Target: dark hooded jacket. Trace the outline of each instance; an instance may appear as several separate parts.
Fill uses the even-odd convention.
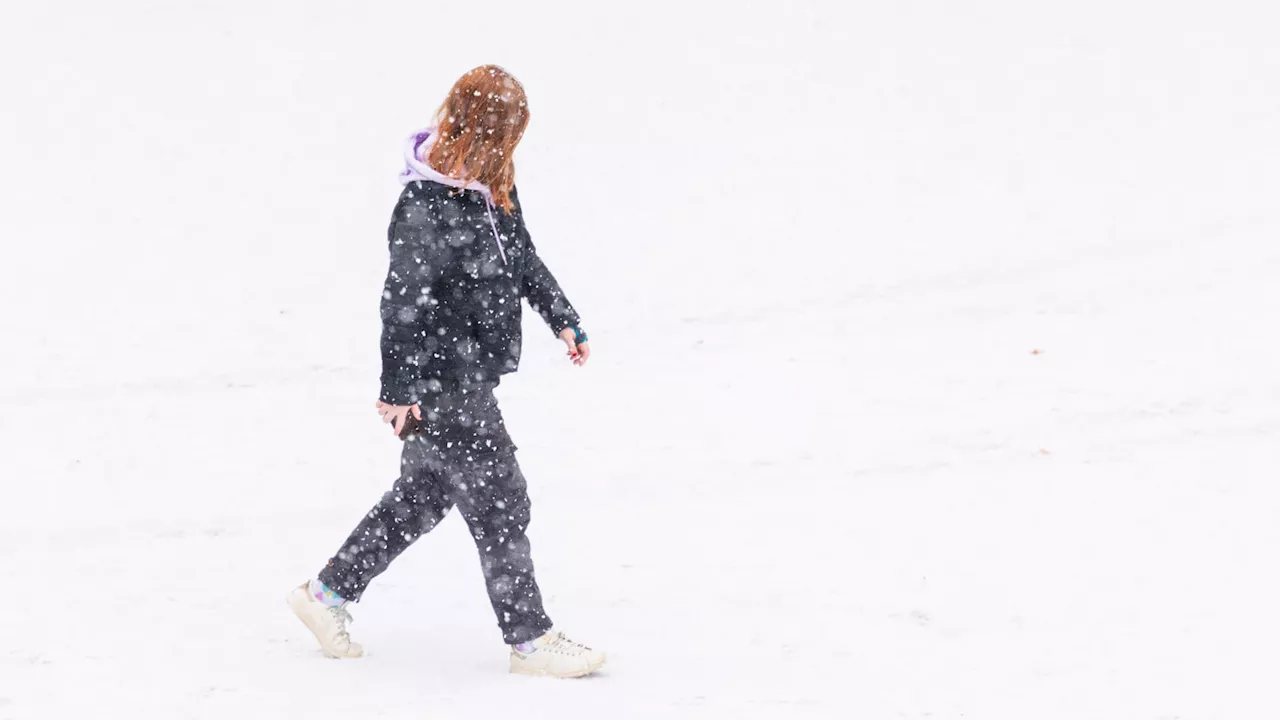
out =
[[[440,386],[440,381],[497,382],[501,375],[517,370],[521,353],[521,298],[526,299],[557,335],[566,328],[577,329],[581,320],[538,255],[525,225],[517,194],[512,192],[515,208],[510,214],[495,206],[484,189],[462,189],[428,179],[408,180],[395,208],[389,228],[390,266],[381,302],[383,362],[381,400],[398,406],[419,403]]]

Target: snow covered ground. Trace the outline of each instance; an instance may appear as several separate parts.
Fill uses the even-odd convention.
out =
[[[0,30],[0,550],[0,720],[88,717],[173,718],[814,718],[1057,720],[1275,720],[1277,671],[1280,417],[1280,45],[1280,13],[1271,2],[840,2],[524,3],[146,2],[9,3]],[[500,392],[534,497],[534,553],[551,612],[566,631],[611,653],[608,673],[578,683],[509,677],[470,541],[456,515],[415,547],[370,589],[352,630],[371,652],[362,662],[326,662],[282,602],[286,590],[314,572],[395,476],[398,445],[376,420],[378,300],[402,137],[426,120],[456,75],[485,61],[507,65],[528,86],[534,118],[518,158],[523,198],[538,246],[588,320],[595,356],[585,371],[569,367],[550,335],[530,322],[525,369]]]

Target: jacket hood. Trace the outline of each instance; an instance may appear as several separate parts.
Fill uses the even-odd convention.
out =
[[[490,189],[482,183],[474,181],[468,182],[449,177],[437,171],[425,161],[437,135],[436,128],[426,128],[416,132],[407,139],[404,153],[406,168],[400,173],[400,181],[403,186],[416,181],[429,181],[461,189],[480,191],[488,200],[492,197]]]

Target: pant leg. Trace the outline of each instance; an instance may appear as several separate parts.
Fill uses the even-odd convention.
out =
[[[440,459],[428,442],[416,437],[406,442],[402,454],[402,474],[393,487],[364,518],[318,576],[319,580],[347,600],[358,601],[370,582],[385,570],[394,559],[420,537],[436,527],[452,506],[447,487],[442,482]]]
[[[531,507],[525,479],[513,454],[507,454],[451,465],[446,472],[451,497],[466,521],[478,548],[490,600],[506,642],[511,645],[538,638],[552,628],[552,622],[544,610],[541,593],[535,578],[530,543],[526,535]]]

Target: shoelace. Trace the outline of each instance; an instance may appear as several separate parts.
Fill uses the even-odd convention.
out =
[[[572,641],[562,632],[557,632],[556,636],[548,643],[548,648],[560,651],[568,651],[575,654],[589,649],[585,645]]]
[[[330,607],[329,611],[334,617],[337,622],[337,637],[348,642],[350,641],[347,625],[354,622],[354,618],[344,606]]]

